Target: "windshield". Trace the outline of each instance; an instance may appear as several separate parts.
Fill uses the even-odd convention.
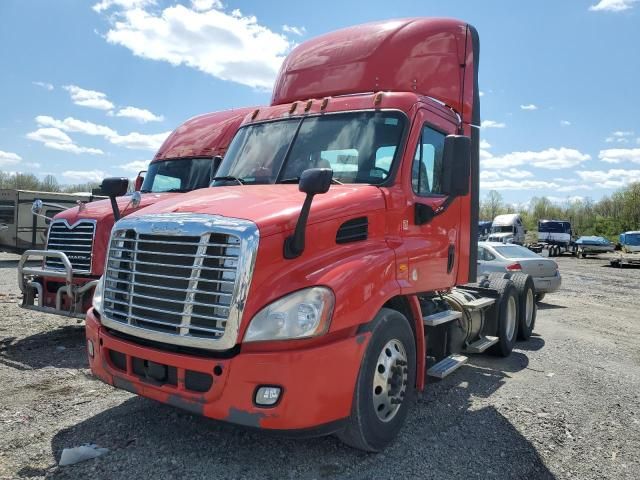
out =
[[[333,178],[342,183],[380,184],[389,177],[392,162],[400,142],[404,125],[404,114],[397,112],[368,111],[324,115],[282,120],[252,125],[242,128],[234,138],[216,175],[219,179],[214,184],[242,183],[247,184],[268,184],[297,181],[304,170],[319,167],[333,169]]]
[[[541,258],[539,255],[524,247],[514,245],[512,246],[499,246],[493,247],[501,256],[509,259],[526,258]]]
[[[624,243],[625,245],[634,246],[640,246],[640,234],[625,234],[624,239],[625,239]]]
[[[512,233],[513,231],[513,226],[509,225],[507,226],[492,226],[491,229],[491,233]]]
[[[145,176],[141,190],[142,193],[153,192],[186,192],[197,189],[208,187],[212,178],[212,170],[214,162],[212,158],[191,158],[189,159],[179,159],[159,161],[151,163]]]
[[[538,228],[539,232],[552,233],[571,233],[571,228],[568,222],[541,221],[539,221]]]

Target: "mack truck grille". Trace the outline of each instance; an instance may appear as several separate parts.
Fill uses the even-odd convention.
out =
[[[207,216],[189,217],[187,221],[168,224],[164,216],[152,215],[148,221],[143,217],[123,220],[116,225],[111,237],[105,273],[103,313],[107,320],[102,322],[115,329],[168,343],[216,349],[231,347],[235,344],[240,315],[245,300],[257,246],[257,230],[252,223],[238,220],[244,227],[230,228],[228,218]],[[126,228],[129,223],[134,228]]]
[[[74,272],[88,273],[91,271],[92,249],[95,230],[95,222],[90,220],[80,221],[70,226],[65,220],[54,220],[50,226],[47,242],[47,250],[55,250],[64,252],[69,259]],[[48,257],[45,264],[47,268],[63,270],[64,266],[61,260],[57,258]]]

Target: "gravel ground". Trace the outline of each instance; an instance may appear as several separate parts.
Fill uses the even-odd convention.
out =
[[[574,478],[579,479],[640,478],[640,305],[638,268],[611,269],[605,259],[558,258],[564,279],[562,292],[547,296],[539,311],[535,336],[519,345],[508,359],[477,356],[446,380],[430,383],[417,400],[397,441],[382,454],[367,454],[347,448],[332,437],[293,441],[212,421],[114,389],[93,379],[86,366],[82,323],[19,309],[16,281],[17,256],[0,253],[0,478],[54,477],[59,478],[241,478],[254,479],[320,478],[379,479],[396,478]],[[108,455],[64,468],[56,465],[63,449],[89,443],[110,449]]]

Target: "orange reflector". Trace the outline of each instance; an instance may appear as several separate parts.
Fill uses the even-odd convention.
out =
[[[304,111],[307,112],[309,111],[312,105],[312,100],[308,100],[305,106],[305,107]]]
[[[295,111],[297,106],[297,102],[293,102],[291,106],[289,112],[290,114],[294,112]]]
[[[260,109],[256,109],[253,113],[251,117],[251,120],[253,120],[258,116],[259,110]]]
[[[322,101],[320,109],[323,110],[327,107],[329,99],[327,98],[329,97],[325,97]]]
[[[382,92],[376,94],[374,98],[374,105],[377,106],[381,104],[382,98]]]

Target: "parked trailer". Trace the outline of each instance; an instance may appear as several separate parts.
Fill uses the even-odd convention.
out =
[[[441,379],[462,365],[470,354],[486,352],[509,356],[517,337],[528,338],[536,315],[531,280],[527,275],[476,280],[479,196],[479,146],[478,35],[473,27],[457,20],[420,18],[371,23],[341,30],[300,44],[286,57],[275,85],[271,106],[256,110],[237,133],[211,187],[151,206],[117,222],[112,230],[107,266],[86,319],[87,350],[92,373],[110,385],[212,418],[263,429],[310,435],[336,433],[345,443],[367,451],[379,451],[392,441],[403,425],[416,390],[424,389],[425,373]]]
[[[526,244],[525,246],[536,253],[540,254],[546,249],[549,257],[554,257],[569,253],[573,255],[577,254],[577,248],[573,239],[573,230],[569,221],[557,220],[538,220],[538,242],[531,244]]]
[[[184,192],[209,186],[229,143],[243,119],[256,108],[252,107],[205,114],[192,118],[180,126],[167,138],[154,157],[143,178],[140,173],[135,182],[137,193],[126,195],[128,179],[106,179],[103,183],[122,191],[109,192],[113,198],[57,212],[50,224],[46,249],[35,249],[26,251],[21,258],[18,269],[19,286],[23,294],[21,307],[53,314],[83,318],[90,306],[94,288],[104,270],[105,256],[109,241],[109,235],[117,216],[126,216],[137,210],[161,201],[175,202]],[[43,265],[36,267],[25,267],[29,258],[44,258]],[[45,237],[45,230],[43,226],[40,234]],[[43,214],[51,216],[46,209]]]
[[[576,246],[576,254],[580,257],[585,258],[589,255],[594,255],[604,253],[609,253],[614,251],[615,247],[611,242],[603,237],[597,236],[582,236],[575,242]]]
[[[21,253],[28,249],[35,248],[42,248],[46,242],[46,235],[48,227],[48,223],[45,218],[34,216],[31,210],[34,201],[39,200],[43,203],[43,210],[50,217],[72,206],[77,206],[78,202],[90,202],[97,198],[104,197],[96,197],[89,193],[65,193],[47,192],[13,189],[0,189],[0,250],[13,253]]]

